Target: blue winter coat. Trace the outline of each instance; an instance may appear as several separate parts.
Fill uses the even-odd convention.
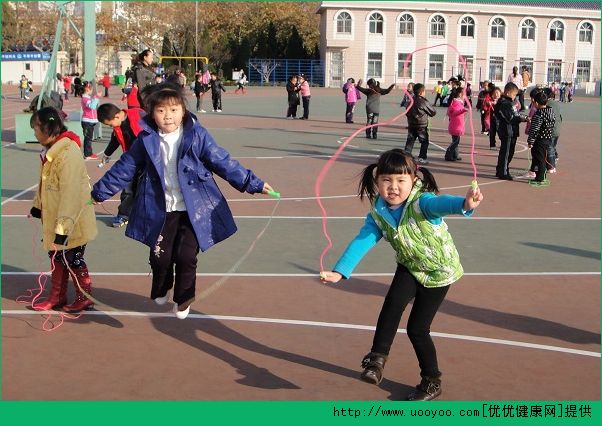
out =
[[[183,123],[184,131],[178,154],[178,178],[188,214],[198,241],[200,249],[204,251],[235,233],[237,229],[231,212],[224,197],[213,178],[213,172],[224,179],[241,192],[258,193],[262,191],[264,184],[253,172],[245,168],[224,149],[216,144],[212,136],[198,122],[191,113],[186,112]],[[166,220],[166,208],[164,178],[164,168],[160,148],[160,139],[154,122],[147,116],[140,122],[142,129],[133,145],[94,186],[92,192],[93,199],[100,202],[105,201],[121,190],[140,173],[133,205],[125,235],[151,247],[155,246]]]

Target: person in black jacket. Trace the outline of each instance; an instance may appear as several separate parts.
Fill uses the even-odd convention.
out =
[[[548,97],[542,90],[533,95],[533,102],[537,110],[531,120],[531,125],[527,141],[528,145],[532,150],[533,166],[537,168],[537,172],[534,181],[536,183],[540,183],[544,181],[547,168],[552,168],[552,159],[548,158],[548,153],[552,145],[555,123],[556,119],[554,111],[551,107],[547,106]]]
[[[408,122],[408,133],[405,147],[404,149],[407,153],[412,154],[414,143],[417,137],[421,145],[419,156],[417,160],[418,164],[428,164],[427,157],[427,152],[429,144],[428,122],[428,118],[436,115],[436,111],[425,97],[425,86],[420,83],[414,84],[414,104],[407,111],[406,117]]]
[[[288,97],[288,107],[287,114],[286,118],[296,119],[297,109],[300,103],[300,99],[299,94],[300,87],[298,84],[298,80],[296,75],[290,76],[286,86]]]
[[[526,117],[521,116],[514,107],[513,103],[520,89],[514,83],[510,82],[505,85],[503,94],[495,105],[494,112],[497,123],[497,133],[500,139],[501,143],[496,170],[496,177],[503,180],[513,180],[509,170],[509,166],[514,154],[518,133],[518,123],[527,121]]]
[[[226,92],[226,91],[221,81],[214,72],[211,75],[210,85],[212,94],[213,108],[213,112],[222,112],[221,91]]]

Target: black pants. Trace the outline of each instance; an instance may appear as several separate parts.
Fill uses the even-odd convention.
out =
[[[435,106],[437,102],[438,99],[439,101],[441,106],[441,104],[442,98],[440,93],[437,93],[435,99],[433,103],[433,106]]]
[[[512,160],[514,155],[517,138],[511,134],[506,134],[502,132],[499,134],[501,143],[499,152],[498,156],[498,160],[496,168],[496,176],[506,176],[510,175],[509,170],[509,165]]]
[[[196,99],[196,111],[199,112],[200,112],[202,105],[202,95],[204,94],[199,93],[195,93]]]
[[[487,113],[485,111],[481,110],[480,113],[481,128],[481,132],[484,133],[487,131],[486,126],[486,121],[485,121]]]
[[[49,251],[48,254],[51,259],[52,259],[54,255],[54,262],[59,263],[66,267],[73,268],[77,268],[86,267],[84,256],[86,247],[86,243],[84,245],[65,250]]]
[[[450,161],[456,161],[459,157],[459,150],[460,136],[453,136],[452,134],[452,142],[448,147],[446,150],[445,156],[445,160]]]
[[[367,121],[366,125],[369,126],[374,124],[378,124],[379,117],[379,113],[367,113]],[[368,138],[372,137],[372,138],[376,139],[377,137],[378,126],[374,126],[365,130],[366,134],[367,139]]]
[[[521,108],[521,110],[525,110],[525,105],[524,96],[525,90],[519,90],[518,94],[518,98]]]
[[[104,97],[109,97],[109,89],[110,88],[106,87],[104,89],[105,92]]]
[[[287,118],[290,117],[296,118],[298,106],[300,104],[296,103],[289,103],[289,106],[287,112]]]
[[[490,147],[495,147],[496,145],[497,122],[497,120],[493,114],[492,113],[490,120],[489,137]]]
[[[532,160],[532,168],[537,168],[535,180],[539,182],[543,181],[545,177],[546,170],[553,167],[547,167],[551,164],[548,157],[550,148],[553,146],[553,141],[550,139],[543,140],[536,140],[531,150],[533,159]]]
[[[303,113],[303,117],[304,119],[308,119],[309,115],[309,108],[310,100],[311,96],[303,96],[302,99]]]
[[[412,152],[415,140],[418,138],[421,145],[419,154],[419,158],[427,160],[427,154],[429,143],[429,137],[428,128],[416,128],[408,127],[408,133],[405,147],[404,149],[407,153],[412,154]]]
[[[440,375],[435,347],[430,335],[430,327],[437,312],[450,287],[426,288],[417,281],[403,265],[398,265],[397,269],[389,290],[386,296],[379,316],[373,341],[372,352],[388,355],[399,326],[402,315],[409,301],[414,300],[407,324],[407,334],[413,346],[418,360],[422,375],[431,377]]]
[[[174,288],[173,300],[179,305],[195,297],[197,256],[199,251],[197,239],[186,211],[168,212],[165,223],[161,232],[157,246],[150,251],[150,263],[153,274],[151,295],[152,299],[165,296],[169,289]],[[175,267],[175,288],[174,285],[174,265]]]
[[[355,102],[353,103],[346,103],[346,114],[345,112],[346,123],[353,123],[353,111],[354,113]]]
[[[213,108],[213,110],[221,110],[222,108],[221,94],[215,95],[216,94],[212,94]]]
[[[93,154],[92,141],[94,137],[94,130],[97,123],[91,123],[82,121],[81,124],[83,131],[84,139],[83,143],[84,147],[84,157],[88,157]]]

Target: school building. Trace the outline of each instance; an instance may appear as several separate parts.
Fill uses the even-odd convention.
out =
[[[320,50],[325,68],[326,86],[339,87],[349,78],[361,79],[376,78],[384,87],[394,82],[404,86],[408,81],[423,82],[430,88],[439,80],[446,80],[455,75],[465,73],[464,66],[459,59],[461,55],[466,59],[466,79],[474,85],[483,80],[505,83],[514,66],[526,66],[530,71],[533,84],[546,84],[553,81],[574,81],[578,87],[589,93],[599,90],[600,70],[600,2],[547,2],[524,0],[490,2],[466,0],[461,2],[393,1],[360,2],[322,1],[317,11],[320,16]],[[404,66],[407,62],[407,70],[404,76]],[[413,52],[410,58],[406,63],[406,57]]]

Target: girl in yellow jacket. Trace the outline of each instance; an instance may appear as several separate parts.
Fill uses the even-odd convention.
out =
[[[42,163],[38,190],[30,210],[31,216],[42,219],[43,244],[51,259],[52,274],[51,279],[52,286],[48,298],[42,303],[34,303],[33,308],[37,310],[47,310],[62,306],[65,312],[78,312],[91,307],[94,303],[85,296],[91,293],[91,282],[84,256],[86,244],[97,236],[95,213],[90,201],[91,187],[80,148],[81,142],[77,135],[67,130],[57,110],[51,107],[39,109],[32,116],[30,122],[36,138],[44,148],[40,155]],[[70,274],[74,283],[77,296],[73,304],[66,305],[67,282]]]

